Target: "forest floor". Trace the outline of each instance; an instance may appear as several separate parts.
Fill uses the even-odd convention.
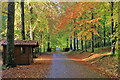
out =
[[[39,58],[34,58],[34,63],[33,63],[30,65],[17,65],[17,67],[6,69],[2,71],[2,79],[9,78],[46,78],[46,75],[49,75],[50,71],[51,63],[52,65],[52,60],[47,60],[52,58],[52,54],[47,55],[49,54],[44,54],[40,56],[37,57]]]
[[[71,73],[70,74],[69,71],[73,70],[74,73],[78,71],[79,74],[78,77],[86,77],[84,76],[79,76],[83,74],[80,73],[84,73],[87,72],[86,75],[90,75],[88,70],[87,71],[83,70],[86,68],[84,67],[85,66],[92,70],[97,72],[110,78],[117,78],[117,64],[118,60],[114,57],[111,57],[110,54],[110,49],[106,49],[104,48],[102,49],[96,49],[94,53],[89,52],[85,52],[81,53],[81,51],[70,51],[66,53],[67,52],[57,52],[45,53],[41,55],[42,56],[37,55],[38,58],[34,58],[34,63],[33,63],[30,65],[17,65],[17,67],[13,68],[6,69],[2,71],[2,78],[47,78],[52,77],[56,75],[57,75],[58,78],[58,74],[55,73],[60,73],[59,75],[63,74],[64,71],[68,71],[68,73],[65,73],[64,77],[74,77],[78,76]],[[68,74],[74,75],[75,76],[65,75]],[[58,69],[63,70],[61,71],[58,70]],[[84,66],[83,67],[81,65],[83,64]],[[78,67],[78,63],[80,63],[79,65]],[[76,68],[76,71],[74,71],[75,70]],[[69,66],[69,70],[68,68]],[[58,71],[56,71],[57,69]],[[82,70],[80,71],[78,70]],[[92,77],[94,77],[93,75]],[[74,62],[75,61],[77,62]],[[70,67],[71,66],[73,67]],[[51,76],[48,76],[49,75]]]
[[[113,57],[110,56],[110,49],[106,48],[102,48],[104,49],[98,49],[94,50],[97,51],[93,53],[89,52],[86,52],[80,53],[80,51],[71,51],[67,53],[69,54],[66,54],[66,55],[76,61],[78,61],[88,67],[91,68],[91,69],[96,71],[110,78],[117,78],[118,72],[117,73],[118,65],[118,60],[115,56]]]

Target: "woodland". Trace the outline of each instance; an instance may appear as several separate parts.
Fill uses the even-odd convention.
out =
[[[115,57],[116,59],[120,60],[120,56],[119,58],[120,52],[120,20],[119,22],[120,16],[120,2],[2,2],[2,27],[0,27],[0,34],[1,38],[0,40],[1,42],[7,39],[8,44],[7,47],[8,57],[7,66],[13,65],[11,66],[13,67],[15,66],[13,56],[14,45],[13,47],[14,40],[37,40],[39,43],[39,47],[35,49],[36,54],[39,53],[43,53],[49,51],[46,49],[51,49],[51,52],[55,52],[57,47],[62,52],[71,50],[74,51],[78,51],[82,54],[84,52],[92,52],[90,53],[96,52],[96,48],[101,49],[107,47],[110,49],[109,53],[111,57]],[[120,70],[118,67],[118,71],[120,72]]]

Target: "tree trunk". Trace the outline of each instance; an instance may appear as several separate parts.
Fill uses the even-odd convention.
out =
[[[48,35],[48,50],[50,48],[50,44],[49,39],[50,39]]]
[[[42,47],[42,34],[41,32],[41,37],[40,48],[40,54],[42,51],[41,52]]]
[[[35,38],[35,34],[32,30],[32,36],[31,40],[34,40]]]
[[[0,27],[2,27],[2,2],[0,2]],[[1,34],[0,35],[0,40],[2,40],[3,39]],[[2,30],[0,28],[0,34],[1,32],[2,34]]]
[[[32,30],[33,18],[32,16],[33,12],[33,7],[32,9],[31,4],[29,4],[30,6],[30,13],[31,17],[30,30],[30,39],[33,40],[33,34]]]
[[[85,38],[85,50],[87,53],[87,44],[86,35]]]
[[[114,41],[112,39],[113,38],[113,28],[114,24],[113,15],[113,7],[114,3],[112,1],[111,4],[111,35],[112,37],[111,37],[112,42],[111,40],[111,55],[112,57],[115,53],[115,49],[114,44],[113,46]]]
[[[92,31],[92,35],[91,46],[91,52],[94,52],[94,44],[93,37],[94,39],[93,34],[93,33]]]
[[[97,48],[101,47],[100,46],[100,42],[99,44],[100,40],[100,37],[98,36],[98,39]],[[100,33],[98,28],[98,34]]]
[[[67,49],[68,47],[68,38],[67,40]]]
[[[118,60],[120,60],[120,29],[118,29],[118,55]],[[118,28],[120,27],[120,0],[118,3]],[[120,80],[120,61],[118,61],[118,77]]]
[[[39,52],[39,46],[37,47],[38,49],[38,54]]]
[[[44,53],[45,51],[45,45],[44,47]]]
[[[106,45],[106,41],[105,30],[105,21],[104,23],[104,48]],[[104,19],[106,20],[106,15],[104,15]]]
[[[97,48],[97,44],[96,46],[97,42],[97,37],[98,36],[94,35],[94,47]]]
[[[77,39],[77,51],[78,49],[78,37]]]
[[[87,44],[86,35],[85,38],[85,52],[87,52]],[[86,26],[86,22],[85,25]],[[86,29],[86,27],[84,28]]]
[[[74,50],[76,50],[75,38],[75,31],[74,34]]]
[[[14,2],[9,2],[8,7],[8,16],[7,29],[7,66],[11,67],[9,66],[14,67],[16,66],[14,59],[14,16],[15,6]]]
[[[22,36],[22,40],[25,40],[25,36],[24,23],[24,0],[21,0],[21,30]]]
[[[48,50],[50,47],[50,42],[48,42]]]
[[[82,35],[81,38],[81,51],[83,51],[83,44]]]
[[[48,37],[48,46],[47,51],[50,52],[51,52],[50,43],[50,34]]]
[[[33,40],[32,30],[32,26],[30,22],[30,39]]]
[[[94,48],[97,48],[96,43],[97,45],[97,36],[96,35],[92,35],[94,36],[94,41],[93,39],[94,43]],[[93,27],[96,29],[96,26]]]
[[[72,35],[70,38],[70,48],[72,51]]]
[[[78,42],[77,33],[74,35],[76,35],[77,43],[77,51],[78,49]]]
[[[76,34],[75,36],[75,30],[74,32],[74,50],[76,50],[76,47],[75,38]],[[74,25],[76,23],[76,19],[74,19]],[[75,29],[75,26],[74,27]]]
[[[94,40],[93,42],[94,37],[93,32],[91,32],[92,36],[91,43],[91,52],[94,52]],[[93,16],[93,11],[92,14],[92,19],[94,19]],[[93,27],[93,23],[91,27],[92,29]]]

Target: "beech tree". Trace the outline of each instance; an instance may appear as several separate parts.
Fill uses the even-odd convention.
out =
[[[72,51],[72,35],[70,38],[70,48]]]
[[[83,50],[87,51],[91,50],[91,52],[94,51],[94,48],[99,48],[105,46],[109,46],[109,48],[111,44],[111,40],[115,37],[116,30],[119,29],[115,27],[117,27],[117,11],[116,6],[117,8],[116,2],[114,2],[113,11],[113,15],[114,21],[115,22],[111,23],[111,4],[113,3],[109,2],[103,3],[105,2],[97,3],[92,2],[90,3],[83,2],[73,3],[51,3],[46,2],[42,3],[30,2],[25,2],[24,5],[24,14],[22,8],[23,4],[18,2],[18,3],[15,4],[15,28],[14,26],[15,32],[15,39],[22,39],[21,33],[23,30],[23,24],[25,23],[24,27],[25,35],[26,40],[38,40],[40,45],[44,46],[40,49],[44,52],[43,48],[47,48],[48,44],[49,41],[51,47],[55,46],[54,47],[59,45],[60,48],[66,47],[66,39],[68,38],[70,44],[70,48],[74,47],[74,49],[78,49],[78,42],[84,43],[83,44]],[[1,29],[2,31],[1,35],[5,36],[6,32],[7,34],[7,30],[5,27],[7,22],[5,18],[8,12],[3,8],[2,15],[4,16],[3,19],[4,23],[1,25],[5,26]],[[113,26],[113,33],[112,35],[111,32],[111,24],[116,24],[114,25]],[[43,31],[42,36],[42,43],[40,42],[41,36],[41,31]],[[92,19],[92,9],[94,9],[93,14],[94,19]],[[23,17],[23,13],[25,19],[24,23],[22,23]],[[50,39],[48,42],[48,33],[50,35]],[[3,5],[4,8],[8,7],[5,5]],[[76,38],[78,38],[77,42],[75,42]],[[80,43],[79,47],[81,48],[82,46]],[[77,19],[75,21],[75,23],[73,19]],[[113,43],[116,41],[114,40],[113,40]],[[79,29],[83,28],[82,29],[82,30]],[[82,39],[83,42],[81,42]],[[93,42],[94,44],[91,43]],[[116,43],[115,44],[112,45],[115,45]]]
[[[33,36],[34,38],[32,29],[33,21],[33,6],[32,8],[31,4],[29,4],[30,10],[30,15],[31,19],[29,20],[31,20],[30,27],[30,39],[33,40]]]
[[[91,41],[91,52],[94,52],[94,40],[93,42],[94,38],[93,31],[91,31],[92,38]],[[94,19],[93,16],[94,18],[93,11],[92,9],[91,14],[92,12],[91,19],[91,20]],[[94,28],[94,26],[95,25],[91,24],[91,28]]]
[[[118,38],[118,46],[117,44],[118,48],[118,60],[120,60],[120,29],[118,29],[118,36],[117,34]],[[118,3],[118,27],[120,27],[120,0]],[[118,67],[119,65],[118,70],[118,78],[120,78],[120,61],[118,61]]]
[[[10,2],[10,0],[9,0],[8,9],[8,15],[7,28],[7,66],[11,67],[15,67],[16,65],[14,59],[14,16],[15,6],[14,2]]]
[[[74,50],[76,50],[76,41],[75,43],[76,36],[76,32],[74,30]],[[76,19],[74,17],[74,25],[76,23]],[[74,27],[75,29],[75,26]]]
[[[24,22],[24,0],[21,0],[21,30],[22,36],[22,40],[25,40],[25,35]]]
[[[115,53],[115,47],[113,37],[113,28],[114,24],[113,13],[113,8],[114,2],[111,2],[111,55],[113,56]]]

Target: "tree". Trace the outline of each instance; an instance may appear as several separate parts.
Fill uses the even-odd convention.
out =
[[[70,36],[70,48],[72,51],[72,36]],[[71,27],[70,30],[71,32]]]
[[[25,35],[24,22],[24,0],[21,0],[21,30],[22,36],[22,40],[25,40]]]
[[[87,44],[86,35],[85,38],[85,52],[87,52]]]
[[[14,16],[15,6],[14,2],[10,2],[10,0],[9,0],[8,9],[8,15],[7,28],[7,66],[15,67],[16,65],[15,66],[14,55]]]
[[[70,38],[70,48],[72,51],[72,35]]]
[[[50,52],[51,52],[50,43],[50,35],[48,35],[48,46],[47,51]]]
[[[91,52],[94,52],[94,40],[93,42],[94,38],[93,31],[90,33],[92,34],[91,45]],[[95,19],[93,17],[93,12],[92,10],[92,15],[91,19]],[[91,24],[91,28],[94,28],[94,26],[95,25]]]
[[[83,53],[83,43],[82,34],[81,37],[81,50]]]
[[[85,52],[87,52],[87,44],[86,35],[85,38]],[[86,26],[86,22],[85,25]],[[86,29],[86,27],[84,28]]]
[[[41,30],[40,39],[40,52],[41,54],[42,44],[42,32]]]
[[[105,19],[103,26],[104,24],[104,46],[106,46],[106,41],[105,30],[105,25],[106,19],[106,15],[104,15],[104,19]]]
[[[67,39],[67,49],[68,47],[68,37]]]
[[[77,39],[77,51],[78,49],[78,37]],[[77,35],[77,34],[76,33],[76,35]]]
[[[118,60],[120,60],[120,29],[118,29]],[[120,0],[118,3],[118,27],[120,27]],[[118,61],[118,67],[119,65],[118,70],[118,78],[120,78],[120,61]]]
[[[29,4],[30,8],[30,13],[31,17],[30,21],[31,19],[30,28],[30,39],[33,40],[33,34],[32,30],[33,18],[33,6],[32,8],[31,4]]]
[[[115,48],[113,38],[113,28],[114,24],[113,13],[113,8],[114,2],[111,2],[111,55],[113,56],[115,53]]]
[[[75,36],[76,36],[76,32],[74,31],[74,50],[76,50],[76,42],[75,41],[76,37]],[[76,19],[74,17],[74,25],[76,23]],[[74,27],[75,29],[75,26]]]
[[[60,21],[59,27],[61,27],[61,28],[68,24],[69,24],[70,20],[73,19],[74,19],[73,27],[74,27],[71,33],[72,34],[75,36],[75,35],[76,28],[78,31],[81,27],[83,29],[79,32],[78,32],[77,36],[80,37],[81,37],[82,34],[82,37],[85,37],[86,35],[87,39],[85,40],[90,39],[91,39],[91,52],[94,52],[94,41],[93,43],[94,36],[96,33],[99,37],[99,35],[96,30],[94,26],[96,26],[97,29],[99,24],[101,26],[102,26],[100,22],[98,21],[103,18],[94,18],[93,20],[93,10],[95,9],[95,5],[97,5],[97,3],[85,3],[79,2],[81,3],[74,3],[73,6],[69,7],[68,8],[70,9],[66,9],[64,18],[63,16],[61,16],[62,18]],[[76,49],[75,42],[75,37],[74,38],[74,50]],[[89,15],[91,11],[92,15],[91,19],[90,18],[91,15]],[[84,18],[81,17],[88,17],[84,19]],[[88,5],[90,6],[85,6]],[[85,16],[86,15],[88,16]],[[76,20],[77,19],[79,20]]]

